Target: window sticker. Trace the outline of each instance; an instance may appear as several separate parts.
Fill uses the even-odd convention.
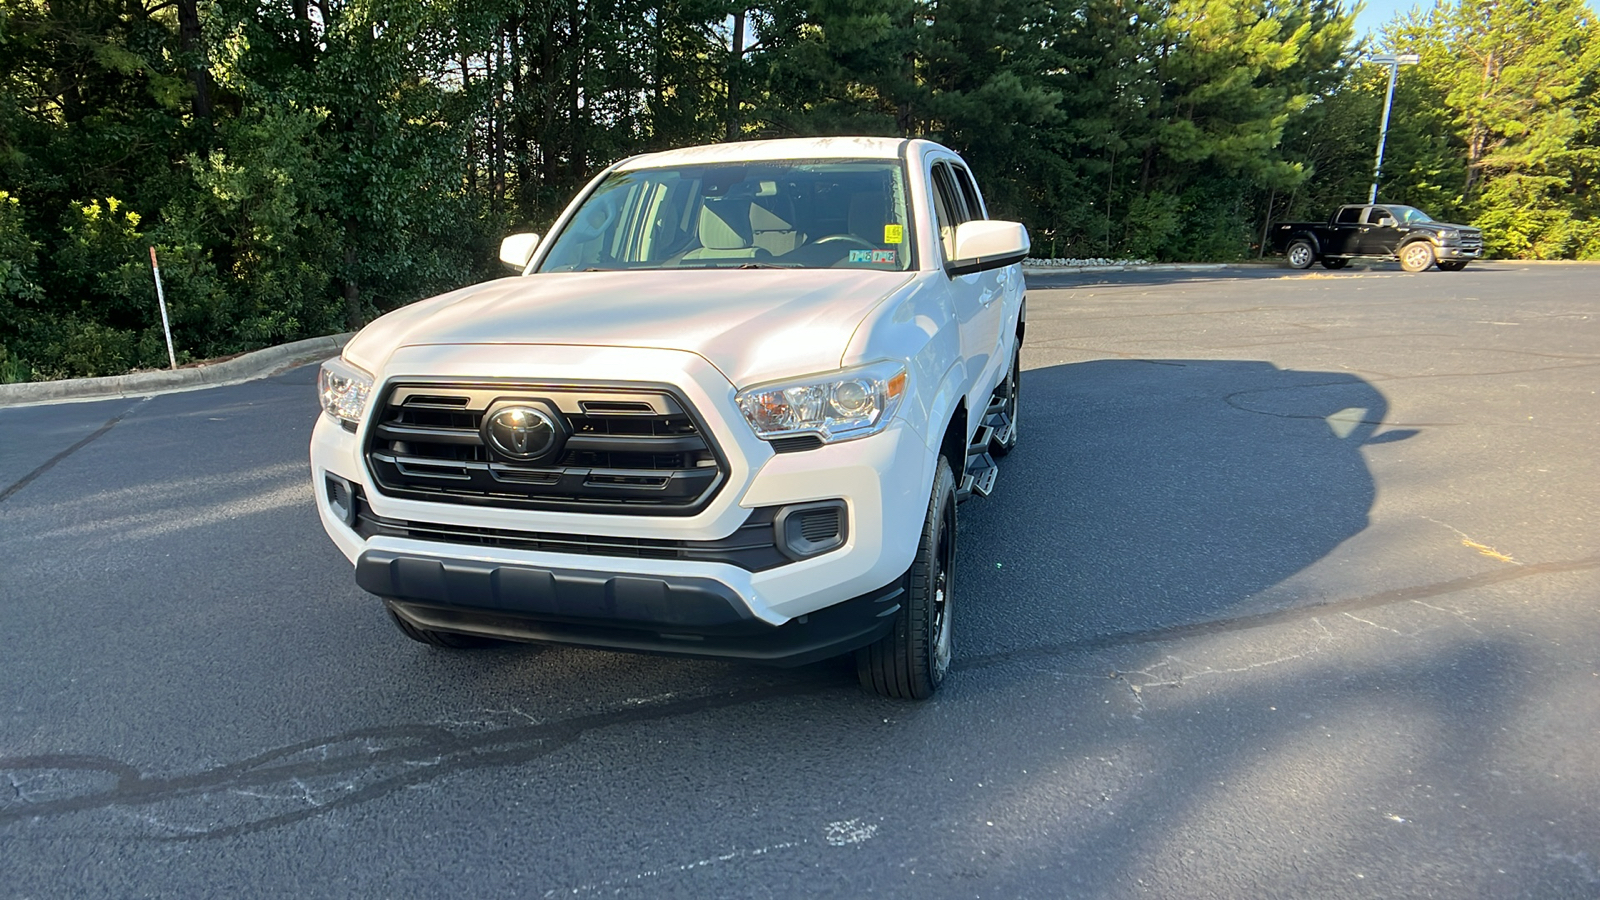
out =
[[[897,245],[903,242],[903,225],[892,223],[884,226],[883,244]]]
[[[898,261],[898,253],[894,250],[873,250],[862,249],[858,250],[849,250],[848,255],[848,261],[854,263],[866,263],[878,265],[895,265]]]

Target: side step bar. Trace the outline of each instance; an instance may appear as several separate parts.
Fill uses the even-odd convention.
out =
[[[1005,411],[1006,399],[995,395],[991,400],[985,412],[984,424],[993,429],[994,440],[1002,445],[1011,441],[1015,427],[1015,423]]]
[[[957,491],[957,501],[961,502],[973,496],[987,497],[991,494],[999,472],[997,465],[988,451],[995,430],[986,424],[980,426],[967,449],[967,456],[964,473]]]
[[[984,413],[984,419],[966,450],[967,456],[964,473],[957,491],[958,503],[974,496],[986,497],[991,494],[998,476],[998,466],[988,450],[993,442],[1006,443],[1011,440],[1016,426],[1014,421],[1005,411],[1006,399],[1000,395],[997,387]]]

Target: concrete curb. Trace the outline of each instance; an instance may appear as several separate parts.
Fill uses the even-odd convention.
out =
[[[174,370],[160,370],[117,376],[0,385],[0,407],[59,402],[73,402],[124,397],[136,397],[230,385],[270,375],[283,370],[336,355],[354,333],[348,333],[299,341],[263,349],[218,362]]]
[[[1193,263],[1189,264],[1147,264],[1092,266],[1054,266],[1024,265],[1024,274],[1060,274],[1132,272],[1193,271],[1218,271],[1231,268],[1246,267],[1259,264],[1243,263]]]

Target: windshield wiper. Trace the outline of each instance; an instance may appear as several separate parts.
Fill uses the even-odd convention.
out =
[[[747,262],[734,267],[740,269],[787,269],[802,268],[797,264],[782,264],[759,262]]]

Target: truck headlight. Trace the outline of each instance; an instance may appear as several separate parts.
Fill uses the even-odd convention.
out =
[[[789,381],[754,386],[738,392],[735,400],[759,438],[768,440],[804,434],[814,434],[829,443],[867,436],[881,431],[892,417],[907,389],[906,367],[898,362],[884,361]]]
[[[1460,237],[1460,232],[1452,229],[1446,229],[1439,232],[1439,237],[1441,241],[1454,241]]]
[[[373,376],[347,363],[341,357],[325,361],[320,369],[318,383],[320,400],[324,412],[332,418],[353,426],[359,422],[374,384]]]

